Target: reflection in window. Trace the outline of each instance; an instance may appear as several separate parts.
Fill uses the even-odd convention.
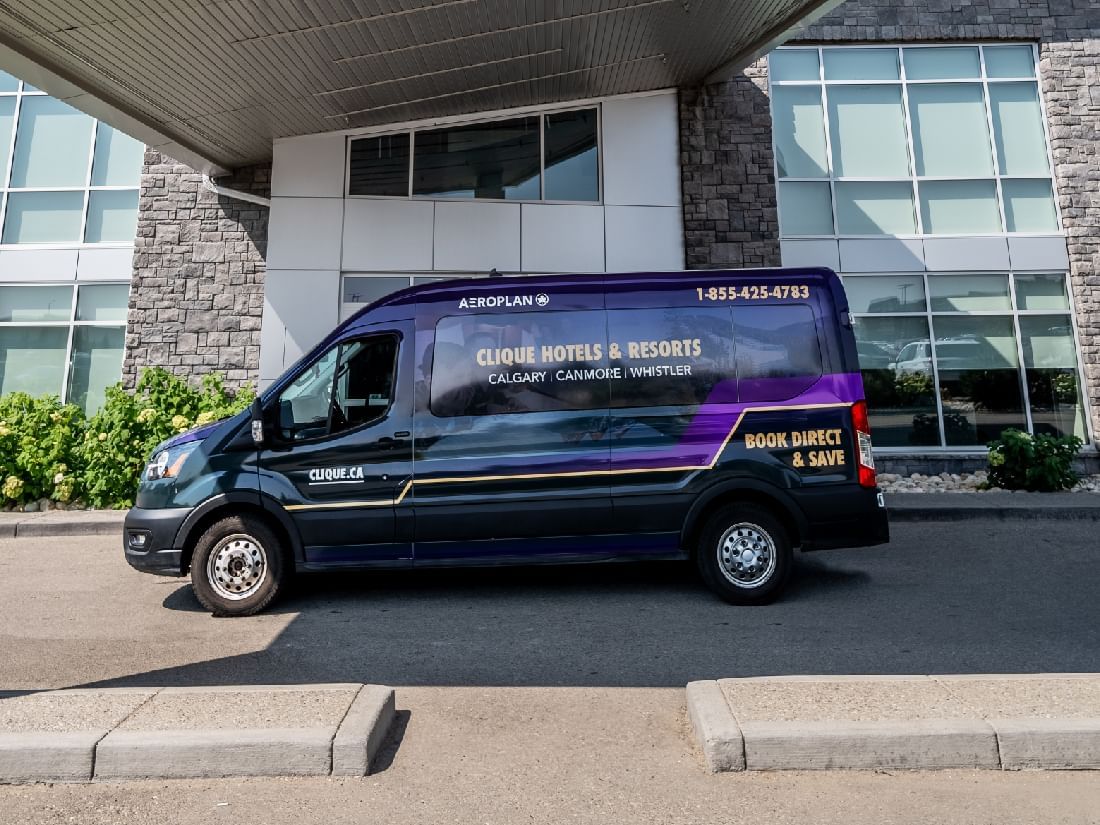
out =
[[[1026,429],[1015,334],[1011,316],[938,316],[933,319],[935,338],[935,357],[938,370],[947,446],[978,445],[994,439],[1006,428]]]
[[[22,98],[10,183],[11,187],[82,187],[88,183],[88,160],[94,123],[92,118],[56,99],[44,95]]]
[[[734,387],[735,372],[732,318],[727,307],[693,307],[683,308],[612,310],[608,312],[609,342],[616,344],[621,352],[621,358],[611,358],[611,367],[622,367],[623,378],[613,381],[611,389],[611,406],[615,408],[657,406],[697,405],[705,402],[721,382],[729,381],[727,402],[736,399]],[[651,352],[642,353],[636,349],[637,342],[679,342],[680,348],[666,357],[654,358]],[[686,366],[687,374],[653,374],[655,365]],[[698,342],[698,353],[693,347]]]
[[[0,395],[18,391],[37,396],[45,394],[60,395],[64,378],[68,327],[6,327],[0,326]]]
[[[1038,316],[1020,317],[1020,333],[1034,433],[1060,436],[1075,435],[1083,440],[1087,438],[1081,387],[1079,386],[1072,326],[1069,315]]]
[[[1007,274],[950,275],[942,274],[929,275],[929,289],[931,296],[931,308],[933,312],[958,312],[1011,310]]]
[[[531,412],[604,409],[608,403],[609,386],[605,312],[599,311],[547,312],[445,317],[438,322],[430,365],[425,364],[421,371],[430,373],[430,410],[437,417],[479,416]]]
[[[739,401],[746,402],[787,400],[802,393],[818,380],[822,373],[822,361],[818,329],[812,309],[805,304],[774,305],[734,305],[733,313]]]
[[[859,314],[874,314],[912,312],[926,312],[923,277],[919,273],[903,275],[864,276],[845,277],[843,281],[851,312]]]
[[[354,195],[385,196],[409,196],[410,133],[357,139],[350,143],[350,159],[349,194]]]
[[[820,89],[815,86],[778,87],[773,91],[772,104],[772,113],[775,142],[776,161],[780,177],[824,177],[828,175],[824,126]]]
[[[138,204],[138,190],[108,190],[90,192],[85,237],[87,243],[132,242],[136,231]]]
[[[599,189],[597,137],[597,109],[588,109],[580,111],[546,115],[545,120],[545,143],[544,198],[548,200],[577,201],[599,201]]]
[[[0,322],[68,321],[72,311],[72,285],[52,285],[50,286],[0,286]]]
[[[118,381],[121,370],[125,332],[123,327],[78,326],[74,329],[69,382],[68,400],[91,414],[100,408],[105,400],[105,388]]]
[[[833,235],[831,197],[828,183],[792,181],[780,181],[777,187],[782,234],[789,236],[808,235]]]
[[[864,317],[855,319],[854,326],[859,361],[875,444],[883,447],[936,446],[940,443],[939,422],[936,406],[931,349],[927,320],[923,318]]]
[[[901,90],[901,86],[889,85],[860,86],[831,86],[828,93],[830,132],[834,171],[837,176],[876,177],[909,177],[909,161]]]
[[[80,229],[84,200],[84,193],[65,191],[61,192],[15,192],[9,193],[2,237],[2,243],[74,243],[80,241]]]
[[[531,117],[416,132],[414,147],[413,195],[446,198],[478,198],[520,200],[534,200],[540,197],[540,156],[539,117]]]
[[[924,232],[936,234],[976,234],[1001,232],[1001,224],[996,197],[996,185],[994,180],[973,180],[969,181],[921,181],[919,185],[920,205]]]
[[[911,234],[915,232],[916,226],[912,195],[912,185],[908,182],[860,182],[838,181],[835,186],[838,227],[840,234],[864,235],[885,234]]]

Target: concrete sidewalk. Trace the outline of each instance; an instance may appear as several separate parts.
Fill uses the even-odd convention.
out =
[[[728,679],[690,683],[687,688],[688,711],[694,736],[711,771],[847,769],[1100,769],[1100,674],[1045,674],[1016,676],[801,676]]]
[[[0,512],[0,538],[98,535],[121,534],[123,523],[127,510],[52,510],[44,512],[25,513],[19,512]]]
[[[379,685],[324,684],[300,686],[81,689],[40,692],[0,693],[0,784],[11,783],[163,778],[254,776],[366,776],[395,716],[393,689]]]

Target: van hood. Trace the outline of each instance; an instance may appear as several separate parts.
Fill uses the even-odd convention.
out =
[[[160,443],[153,454],[162,450],[196,441],[204,440],[208,436],[223,423],[227,419],[223,419],[218,421],[202,425],[174,436]]]

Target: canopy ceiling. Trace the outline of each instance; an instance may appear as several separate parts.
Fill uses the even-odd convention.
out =
[[[196,167],[214,173],[270,158],[275,138],[695,84],[735,71],[789,35],[800,25],[837,4],[837,0],[181,0],[45,0],[29,3],[0,0],[0,67]]]

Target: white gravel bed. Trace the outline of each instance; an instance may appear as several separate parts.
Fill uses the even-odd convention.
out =
[[[988,475],[986,470],[980,470],[973,473],[926,475],[916,473],[906,476],[890,473],[881,473],[877,475],[878,486],[886,493],[962,493],[1005,492],[1000,487],[988,487]],[[1083,476],[1069,492],[1100,493],[1100,475]]]

